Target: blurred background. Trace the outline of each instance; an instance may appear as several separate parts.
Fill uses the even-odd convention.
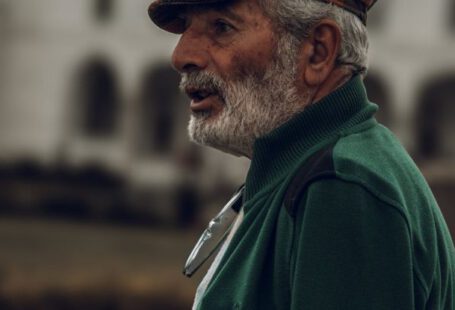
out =
[[[179,76],[170,68],[170,54],[178,38],[156,28],[148,19],[146,12],[149,0],[0,0],[0,309],[189,309],[195,289],[204,271],[189,280],[181,274],[184,261],[208,221],[243,181],[249,166],[248,160],[189,144],[186,131],[188,116],[187,100],[178,91]],[[381,106],[377,117],[398,136],[424,173],[436,196],[452,232],[455,237],[455,52],[455,2],[451,0],[412,0],[379,1],[372,10],[369,25],[371,43],[370,70],[366,83],[371,101]]]

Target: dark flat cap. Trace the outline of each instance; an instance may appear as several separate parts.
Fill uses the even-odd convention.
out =
[[[179,17],[179,14],[185,7],[199,5],[214,5],[232,2],[234,0],[154,0],[149,7],[148,13],[152,21],[159,27],[167,31],[174,33],[182,33],[185,29],[185,21]],[[364,24],[366,24],[368,10],[375,4],[377,0],[316,0],[323,2],[333,4],[349,11],[359,17]]]

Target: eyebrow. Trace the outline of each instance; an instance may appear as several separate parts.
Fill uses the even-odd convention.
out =
[[[214,10],[220,13],[225,15],[231,19],[239,23],[244,23],[244,19],[239,15],[234,12],[227,6],[222,6],[224,7],[215,7]]]
[[[240,15],[236,14],[228,4],[201,4],[187,10],[188,11],[212,10],[218,13],[225,15],[229,18],[239,23],[243,23],[246,21]]]

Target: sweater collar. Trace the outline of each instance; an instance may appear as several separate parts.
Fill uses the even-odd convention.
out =
[[[261,190],[283,180],[289,174],[289,170],[299,163],[304,157],[308,156],[307,152],[312,148],[336,137],[342,132],[371,118],[377,110],[377,106],[369,102],[363,82],[360,76],[355,76],[345,84],[316,103],[309,106],[286,123],[264,136],[255,141],[253,149],[253,156],[246,181],[245,194],[245,200],[248,200]]]

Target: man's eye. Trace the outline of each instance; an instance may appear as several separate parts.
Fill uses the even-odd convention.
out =
[[[214,24],[216,34],[223,34],[231,31],[235,28],[233,26],[223,20],[216,20]]]

